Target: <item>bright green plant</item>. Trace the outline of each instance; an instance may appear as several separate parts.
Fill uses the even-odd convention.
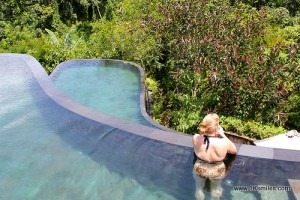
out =
[[[277,127],[273,125],[269,124],[262,124],[258,122],[252,121],[253,120],[247,121],[242,120],[232,117],[227,117],[221,116],[220,119],[221,125],[224,129],[225,131],[230,132],[238,133],[238,134],[252,138],[258,139],[262,139],[266,138],[280,134],[286,133],[288,131],[287,130],[281,127]]]
[[[286,125],[290,127],[299,131],[300,131],[300,94],[295,94],[291,96],[290,96],[288,100],[287,109],[287,116],[284,116],[287,118],[286,121],[287,124]]]
[[[265,41],[261,40],[265,34],[265,30],[269,27],[266,9],[257,10],[243,4],[236,3],[235,6],[231,6],[225,1],[175,1],[167,0],[156,4],[161,17],[149,16],[147,22],[150,32],[157,36],[157,48],[160,49],[159,65],[152,66],[149,71],[151,75],[159,81],[162,87],[162,92],[158,107],[165,124],[178,130],[188,130],[188,128],[178,128],[180,123],[186,119],[185,124],[189,124],[189,117],[186,113],[194,113],[199,112],[203,114],[208,111],[212,111],[222,114],[236,116],[243,119],[251,119],[263,123],[279,123],[277,116],[281,111],[281,105],[296,88],[293,80],[298,76],[293,70],[299,63],[294,56],[299,54],[297,44],[285,44],[280,41],[274,43],[269,46],[265,46]],[[202,106],[186,106],[190,104]],[[155,117],[159,118],[159,111]]]
[[[145,84],[146,84],[149,91],[150,89],[153,93],[157,93],[159,88],[158,84],[159,83],[154,80],[150,78],[146,78],[145,80]]]

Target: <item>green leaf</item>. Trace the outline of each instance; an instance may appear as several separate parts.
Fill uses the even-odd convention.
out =
[[[54,33],[55,32],[53,32],[50,30],[46,28],[45,30],[46,30],[50,37],[52,41],[52,43],[58,45],[59,43],[58,39],[57,38]]]

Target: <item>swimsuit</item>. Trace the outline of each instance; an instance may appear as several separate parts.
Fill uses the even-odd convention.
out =
[[[223,161],[221,161],[210,163],[206,161],[197,159],[197,160],[194,165],[194,167],[193,169],[196,175],[202,177],[202,178],[215,179],[221,179],[225,177],[226,175],[226,167]]]
[[[210,162],[203,160],[196,156],[195,152],[194,154],[196,159],[194,161],[194,167],[193,169],[196,175],[202,177],[202,178],[215,179],[221,179],[225,177],[226,173],[226,167],[224,162],[222,161],[224,160],[218,161]],[[215,137],[213,136],[206,136],[205,134],[204,139],[204,144],[206,144],[206,151],[208,150],[210,142],[209,139],[209,137]]]

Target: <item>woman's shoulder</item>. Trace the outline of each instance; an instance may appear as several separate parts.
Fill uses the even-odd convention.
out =
[[[193,136],[193,140],[195,140],[195,139],[203,137],[202,135],[198,134],[194,134]]]
[[[193,142],[194,145],[199,144],[200,138],[203,137],[199,134],[194,134],[192,138]]]

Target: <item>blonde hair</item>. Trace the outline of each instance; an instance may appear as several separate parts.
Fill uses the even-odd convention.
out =
[[[202,121],[199,126],[200,126],[200,134],[210,135],[214,133],[216,129],[217,127],[218,129],[219,123],[219,118],[217,114],[213,113],[206,115]]]

